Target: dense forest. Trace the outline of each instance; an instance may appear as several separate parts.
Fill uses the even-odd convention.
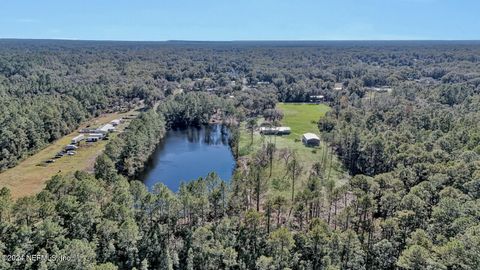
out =
[[[263,269],[480,269],[480,236],[480,44],[473,42],[294,42],[185,43],[181,42],[152,43],[0,40],[0,59],[0,170],[12,167],[20,160],[74,129],[84,120],[109,111],[117,111],[144,105],[144,112],[131,123],[127,131],[108,143],[105,153],[97,159],[94,175],[84,172],[53,177],[41,193],[14,201],[5,187],[0,192],[0,269]],[[216,114],[244,122],[253,131],[255,116],[270,115],[277,102],[306,102],[314,95],[322,95],[332,110],[318,121],[319,133],[339,159],[348,175],[348,179],[330,179],[321,160],[311,168],[301,168],[292,153],[276,151],[267,143],[250,160],[242,161],[229,184],[215,174],[184,184],[176,194],[160,183],[150,191],[135,178],[167,129],[176,126],[205,124]],[[268,196],[266,186],[272,159],[284,160],[290,177],[307,173],[309,182],[290,196]]]

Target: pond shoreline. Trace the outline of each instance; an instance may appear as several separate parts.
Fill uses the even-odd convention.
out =
[[[233,150],[230,145],[231,132],[226,125],[216,124],[204,125],[199,127],[193,126],[169,129],[145,164],[144,169],[136,178],[143,182],[150,190],[154,184],[161,182],[168,186],[172,191],[176,192],[181,182],[186,182],[198,179],[200,177],[206,177],[209,172],[216,172],[223,181],[230,181],[236,168],[236,160],[234,156]]]

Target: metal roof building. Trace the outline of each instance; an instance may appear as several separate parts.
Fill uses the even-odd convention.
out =
[[[105,134],[115,130],[115,127],[111,124],[107,124],[103,126],[96,130],[95,133],[103,133]]]
[[[320,143],[320,139],[316,134],[312,133],[304,133],[302,137],[302,141],[305,145],[310,146],[318,146]]]

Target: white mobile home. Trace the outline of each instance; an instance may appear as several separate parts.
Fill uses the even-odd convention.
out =
[[[94,137],[99,139],[103,139],[101,138],[105,137],[105,135],[101,133],[92,133],[87,135],[90,137]]]
[[[316,134],[312,133],[304,133],[302,137],[302,142],[307,146],[318,146],[320,143],[320,139]]]
[[[111,124],[107,124],[101,127],[96,130],[95,129],[95,133],[99,133],[106,134],[110,132],[115,130],[115,127]]]
[[[261,127],[260,129],[260,133],[264,135],[287,135],[291,133],[291,128],[289,127]]]
[[[75,137],[71,140],[71,144],[78,144],[79,142],[84,140],[84,136],[85,135],[81,134]]]
[[[96,129],[89,128],[86,128],[82,129],[78,132],[83,133],[91,133],[96,131]]]
[[[287,135],[291,133],[291,128],[289,127],[278,127],[278,132],[282,135]]]
[[[86,141],[89,142],[96,142],[100,139],[97,137],[87,137]]]

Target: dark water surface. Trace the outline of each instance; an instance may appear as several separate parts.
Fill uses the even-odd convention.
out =
[[[235,166],[235,161],[228,143],[230,134],[227,128],[221,125],[211,125],[198,128],[192,127],[168,131],[165,138],[157,148],[152,157],[140,179],[151,189],[156,183],[162,182],[172,190],[177,192],[182,181],[189,181],[207,176],[208,173],[214,171],[224,180],[230,180]]]

